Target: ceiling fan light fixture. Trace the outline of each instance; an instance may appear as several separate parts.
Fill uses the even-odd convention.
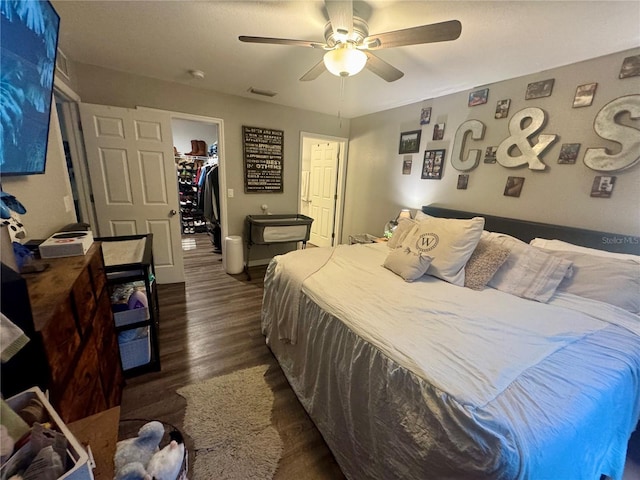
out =
[[[328,71],[334,75],[343,77],[352,76],[358,73],[364,68],[367,61],[367,56],[363,51],[356,49],[353,44],[349,43],[341,45],[336,48],[325,53],[324,58],[324,63]]]

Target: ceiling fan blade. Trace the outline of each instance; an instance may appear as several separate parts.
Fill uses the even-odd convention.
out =
[[[371,50],[421,44],[455,40],[461,35],[461,23],[457,20],[452,20],[444,22],[405,29],[369,36],[363,43]]]
[[[353,5],[352,0],[325,0],[325,4],[329,18],[334,34],[339,34],[348,35],[353,29]]]
[[[321,60],[306,73],[300,78],[300,81],[309,81],[314,80],[326,70],[326,68],[323,60]]]
[[[364,51],[368,58],[367,62],[365,66],[371,71],[386,81],[391,82],[395,81],[403,77],[404,73],[378,57],[369,51]]]
[[[306,40],[300,40],[277,38],[262,37],[250,36],[238,36],[239,40],[243,42],[250,43],[272,44],[285,45],[299,46],[316,48],[323,49],[327,46],[325,44]]]

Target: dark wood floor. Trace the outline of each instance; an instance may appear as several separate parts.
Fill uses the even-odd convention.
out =
[[[272,420],[284,444],[284,453],[275,476],[276,480],[296,479],[340,480],[345,478],[319,433],[296,398],[265,342],[260,330],[260,315],[265,267],[251,268],[252,281],[247,281],[244,275],[228,275],[224,271],[218,254],[214,254],[207,234],[197,234],[186,237],[185,249],[192,245],[196,248],[184,250],[186,284],[160,285],[159,290],[161,320],[160,337],[162,370],[128,380],[123,395],[121,418],[157,419],[171,424],[182,430],[185,402],[176,392],[180,387],[239,370],[263,364],[269,365],[267,380],[274,393],[275,401]],[[631,441],[624,480],[640,479],[640,435],[637,431]],[[192,452],[193,445],[188,437],[185,442]]]
[[[275,475],[275,480],[300,479],[345,479],[319,433],[296,398],[260,332],[260,314],[265,267],[253,267],[251,271],[252,281],[247,281],[244,275],[229,275],[224,272],[219,255],[214,253],[209,237],[204,233],[186,236],[185,249],[195,242],[195,248],[184,250],[186,284],[159,285],[161,371],[129,379],[124,390],[121,412],[121,419],[156,419],[172,424],[183,431],[185,400],[175,392],[180,387],[239,370],[263,364],[268,364],[267,381],[274,393],[275,398],[272,421],[284,444],[284,452]],[[188,437],[186,443],[192,453],[193,444]]]

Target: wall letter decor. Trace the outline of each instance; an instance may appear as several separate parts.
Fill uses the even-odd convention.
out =
[[[509,130],[511,135],[500,144],[497,151],[497,162],[506,167],[517,167],[528,163],[530,170],[543,170],[547,167],[539,158],[550,145],[557,140],[558,136],[554,134],[539,134],[537,144],[532,146],[528,140],[532,137],[544,127],[546,120],[546,114],[542,109],[535,107],[530,107],[515,113],[509,122]],[[515,146],[521,151],[521,156],[512,156],[511,153]],[[524,123],[526,119],[531,119],[530,123],[527,127],[523,128]]]
[[[605,105],[598,113],[594,121],[594,131],[602,138],[616,142],[622,146],[619,154],[612,154],[605,148],[587,148],[584,157],[584,162],[587,167],[597,171],[608,172],[626,169],[636,164],[640,159],[640,130],[629,126],[616,123],[616,117],[625,112],[629,112],[631,119],[635,120],[640,118],[640,95],[629,95],[614,100]]]
[[[452,166],[459,171],[469,171],[475,169],[479,163],[481,154],[481,149],[470,149],[465,160],[462,158],[464,150],[465,139],[467,138],[467,134],[471,132],[471,137],[475,140],[479,140],[483,139],[485,131],[485,125],[478,120],[472,120],[466,121],[460,125],[455,134],[451,160]]]

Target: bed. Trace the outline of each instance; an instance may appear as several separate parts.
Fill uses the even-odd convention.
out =
[[[292,387],[349,479],[574,479],[622,478],[628,439],[637,427],[640,413],[640,326],[638,286],[640,238],[515,220],[436,207],[422,207],[421,219],[396,231],[393,247],[382,243],[306,249],[275,257],[266,269],[261,330]],[[501,258],[483,286],[466,287],[457,271],[450,277],[440,262],[432,272],[441,254],[410,252],[416,238],[422,239],[424,250],[431,248],[425,232],[437,225],[441,247],[447,238],[446,227],[472,224],[473,236],[467,230],[450,244],[473,251],[462,263],[469,281],[474,275],[481,244],[499,250]],[[553,267],[554,289],[525,273],[531,284],[517,292],[510,278],[525,258],[534,263],[544,258],[544,270]],[[395,268],[390,259],[403,251],[420,259],[411,262],[409,282],[404,279],[405,267]],[[603,275],[602,289],[585,284],[585,275]],[[598,255],[595,249],[619,253]],[[425,256],[430,262],[422,274]]]

